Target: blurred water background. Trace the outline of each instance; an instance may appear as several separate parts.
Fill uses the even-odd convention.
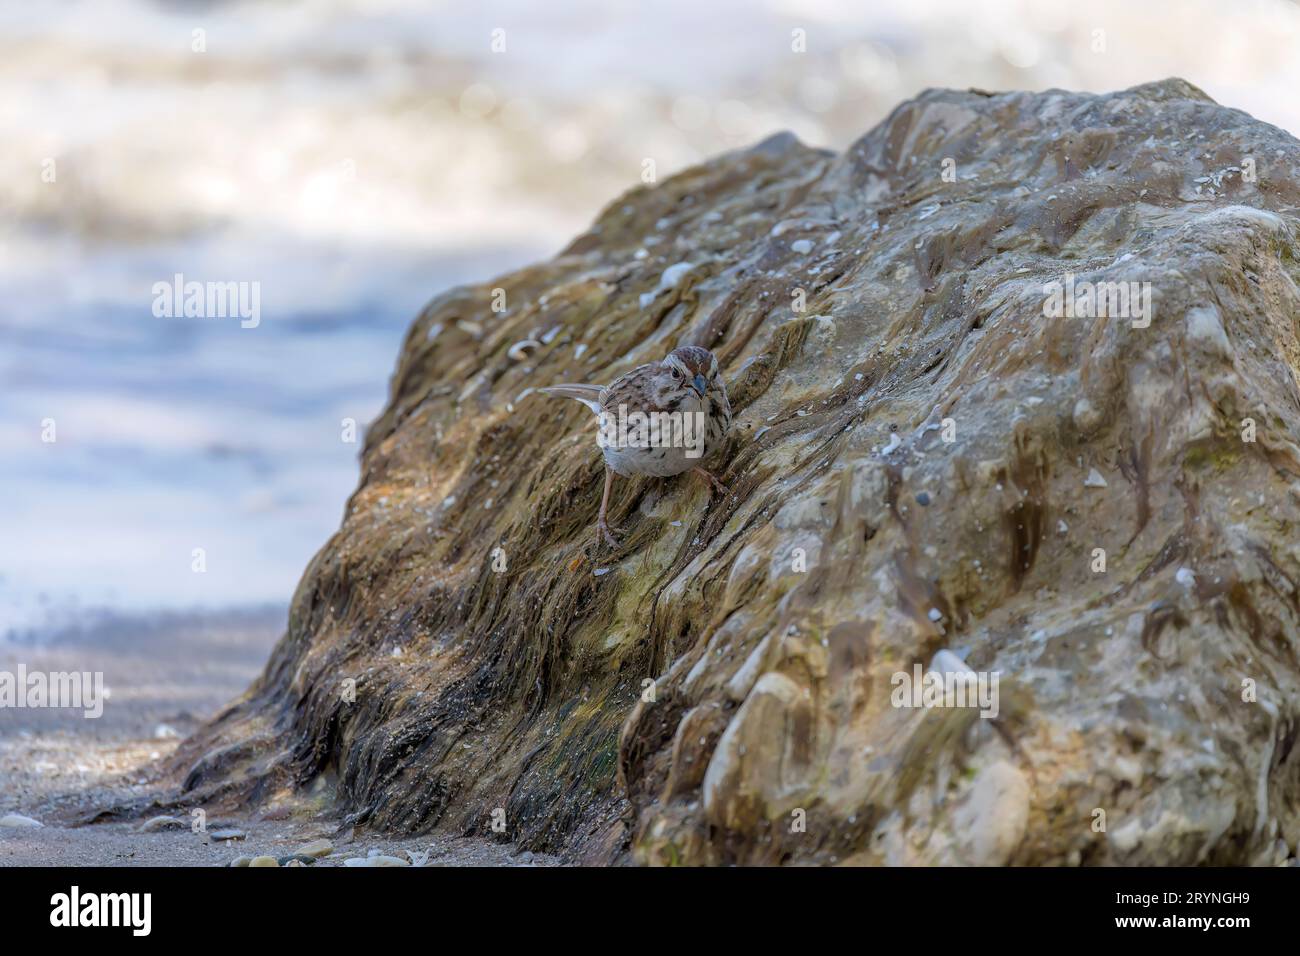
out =
[[[1300,10],[1289,0],[1094,2],[786,0],[626,3],[597,0],[438,3],[413,0],[270,0],[237,3],[143,0],[0,2],[0,636],[37,634],[99,613],[284,606],[309,558],[336,527],[357,478],[357,445],[342,441],[342,419],[365,423],[380,411],[405,325],[435,292],[552,254],[640,176],[643,158],[654,158],[660,178],[713,154],[788,128],[807,142],[840,150],[924,87],[1109,90],[1179,74],[1223,102],[1294,132],[1300,128]],[[155,318],[152,285],[179,272],[188,280],[260,282],[261,325],[245,330],[236,319]],[[205,549],[206,573],[192,571],[194,548]],[[56,442],[42,441],[45,420],[54,420]]]

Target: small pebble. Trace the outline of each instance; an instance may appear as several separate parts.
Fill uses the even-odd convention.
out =
[[[259,856],[252,859],[248,864],[249,867],[278,867],[279,864],[276,858],[271,856]]]
[[[294,851],[294,855],[308,856],[317,859],[327,856],[334,851],[334,845],[328,840],[320,839],[303,845]]]
[[[188,824],[180,818],[164,815],[160,815],[150,818],[138,827],[138,832],[157,832],[171,830],[188,829]]]
[[[410,866],[409,862],[395,857],[382,855],[373,855],[375,856],[347,858],[343,864],[348,867],[403,867]]]
[[[19,828],[42,828],[44,825],[40,822],[32,818],[18,814],[9,814],[0,818],[0,827]]]

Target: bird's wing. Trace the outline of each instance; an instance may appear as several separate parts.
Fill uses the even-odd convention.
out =
[[[650,363],[633,369],[610,384],[602,393],[601,405],[606,409],[614,410],[623,405],[630,409],[648,413],[671,410],[656,405],[657,391],[654,380],[661,370],[661,363]]]
[[[602,410],[599,399],[602,391],[601,387],[587,384],[562,384],[557,386],[540,387],[538,391],[552,395],[574,399],[585,405],[599,416]]]

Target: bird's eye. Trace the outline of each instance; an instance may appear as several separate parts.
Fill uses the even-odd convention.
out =
[[[682,377],[682,373],[676,368],[672,368],[672,376],[679,381]]]

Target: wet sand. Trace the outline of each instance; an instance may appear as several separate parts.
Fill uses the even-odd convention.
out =
[[[175,829],[141,833],[141,820],[72,826],[66,824],[101,807],[154,792],[152,764],[171,753],[185,736],[244,691],[259,673],[284,625],[284,609],[261,608],[223,613],[166,614],[145,617],[98,615],[81,625],[45,634],[12,636],[0,642],[0,670],[15,673],[21,663],[29,672],[102,671],[108,692],[101,717],[88,720],[79,709],[3,708],[0,712],[0,815],[20,814],[46,824],[42,828],[0,827],[0,866],[223,866],[240,856],[287,856],[303,844],[323,838],[336,848],[316,865],[331,866],[377,853],[436,866],[489,866],[554,865],[555,859],[523,852],[505,843],[440,835],[400,839],[344,827],[329,812],[295,812],[290,819],[267,819],[254,810],[208,819],[204,831],[195,833],[188,818]],[[222,841],[212,836],[225,828],[239,831],[243,837]]]

